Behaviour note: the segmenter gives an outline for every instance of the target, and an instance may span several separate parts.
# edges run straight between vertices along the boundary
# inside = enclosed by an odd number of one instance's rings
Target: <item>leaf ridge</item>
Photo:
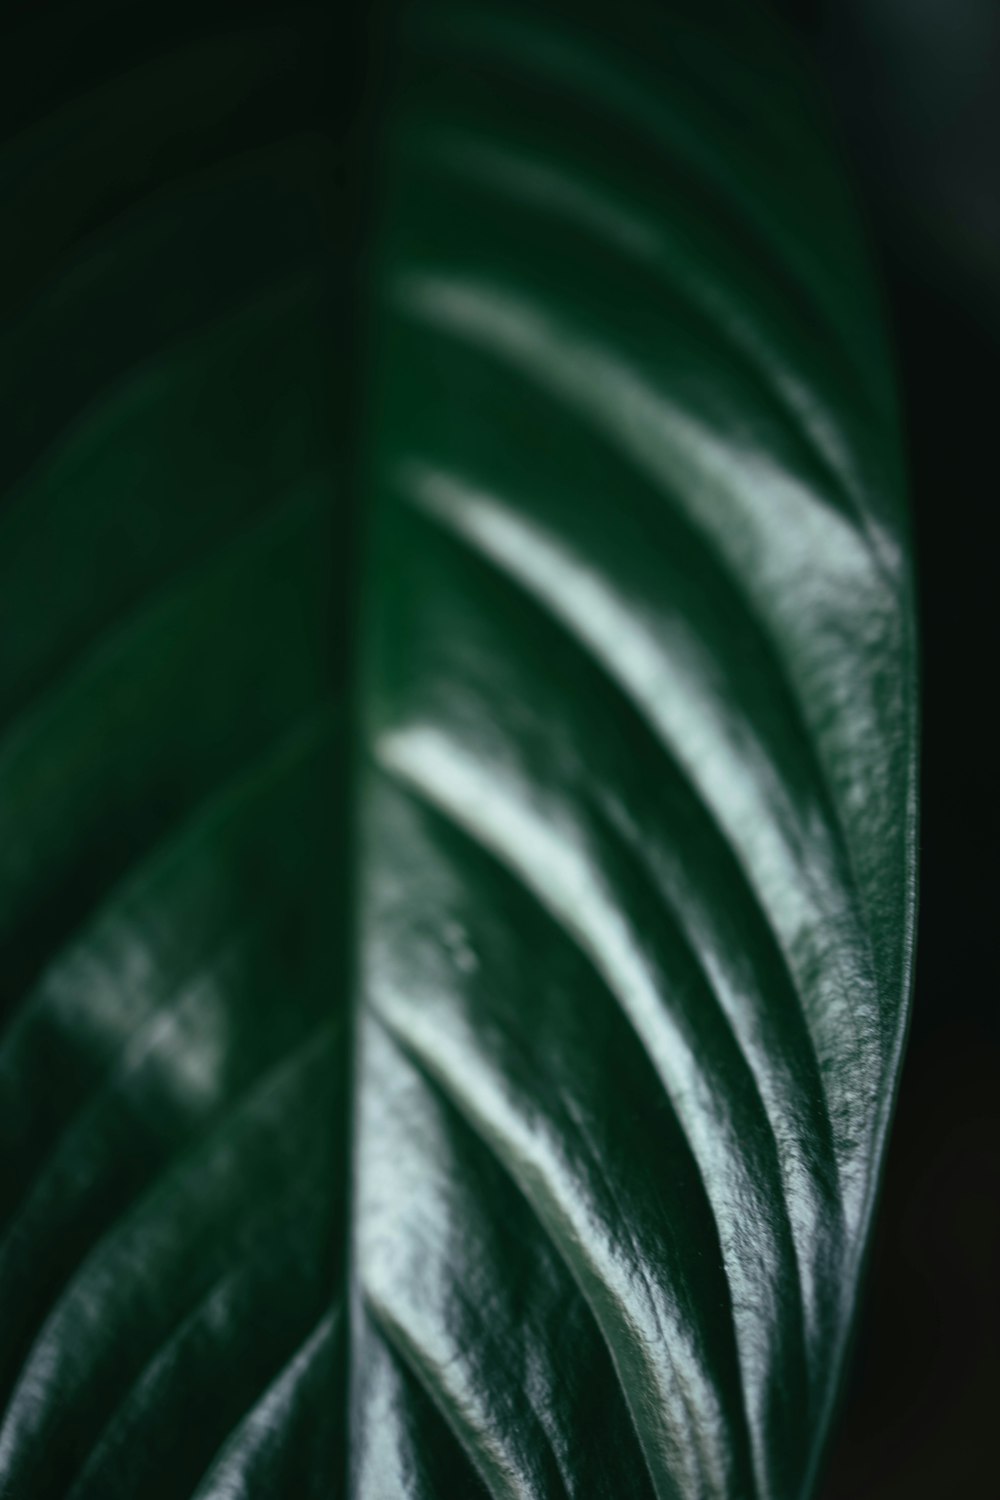
[[[622,1350],[628,1344],[616,1330],[616,1320],[600,1314],[587,1272],[577,1262],[575,1247],[583,1244],[571,1223],[563,1230],[557,1209],[554,1215],[544,1213],[518,1168],[516,1148],[507,1151],[493,1131],[478,1118],[477,1111],[454,1080],[440,1068],[396,1017],[381,1006],[369,1012],[417,1071],[429,1089],[457,1114],[489,1152],[526,1204],[589,1308],[617,1372],[633,1430],[656,1496],[666,1498],[670,1493],[663,1490],[663,1463],[657,1457],[658,1438],[643,1431],[621,1372]],[[684,1395],[689,1437],[688,1452],[698,1451],[697,1425],[689,1392]],[[629,1323],[627,1306],[616,1298],[617,1316],[623,1327]],[[672,1363],[671,1341],[662,1326],[658,1328],[667,1359]],[[595,1272],[592,1279],[606,1292],[606,1287]],[[647,1274],[640,1258],[637,1262],[643,1277]],[[650,1297],[651,1306],[656,1307],[656,1298]],[[368,1296],[365,1305],[374,1305]]]
[[[329,707],[305,713],[260,754],[249,757],[193,805],[132,862],[131,868],[99,896],[78,928],[61,942],[35,983],[22,993],[0,1023],[0,1064],[6,1054],[12,1032],[23,1024],[29,1012],[45,1004],[46,985],[73,949],[113,916],[116,906],[134,899],[183,853],[184,849],[227,820],[242,801],[262,795],[268,787],[295,770],[301,761],[316,753],[329,737],[336,721]]]
[[[725,1243],[715,1194],[710,1193],[701,1161],[693,1147],[687,1126],[681,1123],[676,1096],[663,1067],[662,1058],[650,1057],[648,1039],[636,1017],[635,1008],[622,994],[606,956],[600,953],[600,945],[589,941],[582,924],[548,894],[551,884],[529,872],[525,862],[518,862],[504,843],[484,830],[466,811],[460,810],[453,799],[455,785],[459,779],[455,760],[450,764],[449,796],[438,782],[415,770],[412,754],[383,740],[377,756],[379,766],[405,795],[423,805],[495,861],[519,884],[578,952],[616,1009],[622,1014],[653,1067],[680,1128],[693,1169],[720,1243]],[[733,1311],[733,1292],[725,1259],[719,1265],[726,1291],[726,1323],[737,1375],[742,1387],[742,1362],[738,1356],[741,1342]],[[414,1046],[405,1047],[408,1038],[398,1034],[398,1023],[392,1018],[393,1034],[411,1055]],[[509,831],[516,825],[510,806],[505,810],[504,825]],[[619,1345],[608,1345],[617,1366],[623,1355]],[[662,1346],[669,1351],[671,1334],[661,1327]],[[567,1228],[566,1245],[578,1242],[572,1227]],[[428,1057],[423,1063],[440,1079],[440,1072]],[[451,1100],[464,1114],[470,1109],[455,1096]],[[797,1261],[792,1251],[790,1269],[792,1276],[797,1277]],[[742,1403],[744,1420],[748,1415],[748,1403],[745,1392]],[[579,1275],[575,1276],[589,1302],[593,1304]],[[675,1025],[671,1007],[663,1006],[664,1013]],[[647,1275],[641,1257],[637,1257],[643,1278]],[[659,1306],[656,1296],[650,1298],[650,1306],[655,1309]],[[693,1424],[691,1441],[698,1447]],[[379,1008],[380,1019],[385,1020],[385,1009]],[[697,1323],[700,1310],[692,1309]]]
[[[699,265],[696,273],[683,265],[683,257],[671,244],[669,230],[655,224],[630,202],[623,206],[607,195],[604,188],[565,169],[531,161],[515,147],[487,144],[474,132],[453,130],[412,142],[413,159],[422,169],[453,176],[472,191],[482,190],[485,179],[491,189],[516,201],[522,212],[532,208],[539,219],[557,216],[630,262],[652,270],[667,292],[697,310],[723,350],[740,362],[758,380],[791,437],[797,439],[847,513],[868,538],[874,561],[888,586],[892,586],[892,565],[883,555],[883,543],[863,499],[865,488],[852,471],[849,450],[798,367],[789,375],[770,354],[767,330],[754,321],[755,308],[744,311],[708,261]]]
[[[167,1162],[143,1188],[129,1208],[85,1250],[81,1259],[65,1278],[31,1340],[8,1399],[0,1431],[0,1480],[15,1459],[22,1433],[30,1430],[40,1395],[48,1384],[44,1370],[37,1381],[33,1367],[43,1353],[46,1333],[51,1331],[59,1312],[88,1273],[92,1274],[106,1246],[124,1240],[138,1218],[172,1190],[189,1160],[203,1157],[243,1126],[256,1110],[289,1083],[289,1078],[311,1064],[327,1049],[336,1033],[336,1024],[331,1019],[316,1026],[304,1041],[288,1049],[284,1055],[264,1069],[229,1106],[223,1119],[179,1157]]]
[[[413,1377],[445,1421],[475,1470],[483,1480],[493,1500],[546,1500],[533,1485],[526,1486],[507,1462],[501,1446],[490,1441],[488,1431],[479,1430],[472,1417],[464,1412],[456,1396],[449,1388],[447,1380],[439,1375],[386,1305],[366,1289],[362,1305],[392,1354]],[[422,1077],[432,1086],[437,1086],[418,1058],[414,1057],[392,1027],[385,1026],[393,1040],[420,1071]],[[560,1492],[564,1500],[571,1500],[562,1481],[560,1470]]]
[[[253,1438],[267,1435],[272,1429],[268,1419],[275,1408],[279,1409],[309,1375],[336,1335],[343,1314],[337,1304],[319,1319],[314,1328],[266,1386],[257,1401],[244,1413],[227,1440],[223,1442],[208,1469],[192,1494],[191,1500],[250,1500],[245,1485],[235,1490],[229,1481],[237,1482],[232,1473],[239,1458],[241,1441],[253,1446]],[[256,1420],[263,1431],[253,1429]]]
[[[471,551],[511,587],[528,596],[571,644],[586,657],[614,693],[623,697],[634,710],[673,772],[677,772],[724,842],[752,900],[755,912],[782,959],[786,960],[786,946],[740,852],[685,762],[676,754],[625,675],[616,671],[610,655],[594,651],[592,642],[580,631],[577,620],[556,594],[544,591],[534,577],[517,568],[511,557],[498,546],[492,546],[476,524],[464,522],[458,506],[436,503],[437,495],[418,481],[399,484],[397,492],[422,518],[443,529],[448,536]],[[802,1017],[804,1037],[810,1047],[821,1092],[819,1098],[824,1139],[832,1143],[833,1130],[828,1098],[822,1083],[822,1067],[807,1013],[795,980],[789,972],[787,988]],[[447,485],[455,484],[448,476],[442,476]],[[459,480],[457,492],[464,487]]]
[[[859,358],[854,345],[843,338],[842,324],[828,304],[834,281],[827,274],[825,262],[804,240],[782,235],[759,201],[746,192],[734,191],[732,173],[723,171],[729,160],[712,147],[712,131],[700,130],[667,102],[634,56],[627,60],[610,35],[602,36],[603,50],[583,49],[568,27],[532,13],[529,32],[521,19],[498,15],[488,7],[469,8],[465,15],[449,14],[431,36],[435,53],[452,53],[477,61],[502,59],[526,79],[542,79],[550,105],[554,91],[580,99],[592,118],[602,108],[605,120],[620,121],[646,150],[650,142],[690,179],[698,193],[723,209],[744,242],[748,241],[803,312],[820,323],[825,343],[831,344],[869,396],[874,397],[872,362]],[[820,300],[812,289],[821,286],[828,296]]]
[[[424,511],[436,511],[449,530],[464,532],[474,549],[489,553],[502,571],[508,571],[542,607],[582,639],[647,722],[657,740],[666,740],[672,760],[677,759],[741,865],[790,968],[796,972],[787,932],[775,922],[765,891],[758,888],[754,861],[744,853],[730,824],[731,807],[724,817],[699,782],[681,746],[672,748],[677,726],[667,727],[667,705],[652,713],[650,675],[661,676],[670,659],[659,636],[651,647],[646,640],[647,626],[624,616],[599,566],[563,553],[561,539],[552,539],[542,528],[529,528],[502,504],[431,468],[406,465],[396,487],[404,500]],[[818,935],[824,923],[850,921],[850,930],[841,946],[855,963],[859,948],[865,962],[852,979],[867,993],[874,992],[872,934],[860,915],[861,891],[846,846],[842,825],[833,808],[823,774],[811,751],[804,765],[821,779],[813,791],[818,798],[826,841],[810,865],[803,862],[797,814],[773,806],[770,786],[755,787],[755,798],[763,794],[785,858],[796,874],[800,899],[809,899],[811,930]],[[546,553],[545,574],[557,569],[587,579],[588,609],[602,617],[603,644],[597,648],[594,622],[568,606],[538,569],[525,568],[526,549],[518,541],[529,541],[533,553]],[[860,1022],[852,984],[844,982],[839,993],[841,1003],[853,1017],[852,1030],[859,1046],[869,1045]],[[616,637],[629,630],[632,668],[622,667],[618,655],[612,654]],[[810,1010],[804,1009],[806,1024],[818,1048]],[[809,829],[814,848],[819,830],[813,819]],[[683,682],[690,698],[691,672],[686,667]],[[810,747],[805,731],[795,744]],[[804,995],[796,981],[792,989],[804,1001]],[[819,1052],[819,1077],[825,1075]],[[832,1117],[832,1102],[828,1097],[826,1107]]]

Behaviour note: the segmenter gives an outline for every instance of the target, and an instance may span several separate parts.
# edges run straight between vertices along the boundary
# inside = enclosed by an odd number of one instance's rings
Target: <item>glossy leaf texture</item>
[[[0,1492],[41,1499],[127,1496],[731,1500],[803,1500],[813,1486],[842,1372],[905,1033],[912,946],[915,742],[911,581],[889,362],[854,217],[808,78],[756,4],[466,0],[390,8],[376,32],[377,104],[356,121],[356,34],[326,10],[181,5],[141,25],[115,3],[58,12],[75,44],[39,85],[52,29],[28,18],[17,32],[0,190],[13,224],[0,289],[0,364],[11,421],[0,454],[0,935],[4,953],[0,1061]],[[372,207],[362,286],[355,255],[359,197]]]
[[[228,15],[224,6],[139,10],[99,4],[28,17],[4,49],[6,138],[0,161],[5,230],[2,265],[3,501],[0,513],[0,943],[3,949],[0,1060],[0,1492],[27,1500],[242,1495],[324,1496],[341,1437],[335,1426],[346,1160],[342,1091],[346,1001],[334,914],[346,899],[342,678],[345,647],[338,606],[343,500],[328,390],[329,216],[323,197],[339,166],[322,126],[328,112],[321,21]]]

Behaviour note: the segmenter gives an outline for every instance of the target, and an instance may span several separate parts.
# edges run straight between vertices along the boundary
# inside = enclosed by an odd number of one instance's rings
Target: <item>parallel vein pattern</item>
[[[329,415],[326,184],[337,163],[321,132],[328,74],[314,18],[255,15],[221,2],[131,8],[99,0],[82,7],[44,6],[20,29],[4,16],[0,197],[5,225],[0,277],[0,1005],[0,1495],[48,1500],[327,1496],[340,1469],[343,1251],[347,1152],[343,1136],[346,998],[332,914],[345,906],[342,645],[333,638],[339,580],[335,436]]]
[[[0,51],[0,401],[0,1495],[24,1500],[800,1500],[809,1496],[842,1366],[904,1033],[912,932],[913,712],[908,552],[880,321],[811,87],[746,0],[411,0],[377,36],[393,58],[364,58],[347,9],[229,0],[55,3],[11,10]],[[385,159],[365,152],[353,88],[383,81]],[[354,348],[372,280],[371,362]],[[363,197],[379,243],[356,255]],[[352,539],[358,511],[370,545],[360,581]]]
[[[364,998],[355,1261],[366,1301],[355,1338],[357,1410],[389,1343],[491,1496],[597,1495],[782,1500],[809,1491],[837,1385],[901,1044],[910,950],[913,762],[910,603],[890,390],[872,306],[837,176],[787,59],[758,33],[752,7],[555,4],[415,7],[394,144],[382,289],[382,389],[376,427],[379,517],[372,556],[379,585],[370,649],[372,771],[364,894]],[[569,1309],[613,1368],[619,1433],[609,1454],[591,1429],[597,1389],[583,1360],[551,1361]],[[499,1286],[490,1280],[487,1161],[517,1196],[504,1213],[519,1226]],[[382,1422],[400,1432],[400,1464],[420,1465],[405,1387],[390,1423],[380,1382]],[[385,1494],[372,1432],[354,1467],[360,1496]],[[533,1266],[552,1255],[565,1291],[553,1308]],[[466,1136],[485,1164],[475,1172],[446,1158]]]

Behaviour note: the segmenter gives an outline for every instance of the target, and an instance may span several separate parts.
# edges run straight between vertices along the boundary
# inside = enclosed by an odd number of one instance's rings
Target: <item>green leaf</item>
[[[795,1500],[811,1492],[842,1374],[905,1034],[913,929],[915,735],[911,579],[889,362],[853,215],[808,78],[753,4],[457,3],[406,7],[372,42],[379,97],[358,103],[359,39],[325,12],[217,4],[137,17],[111,2],[59,13],[67,43],[50,73],[51,27],[29,19],[11,39],[0,191],[10,225],[0,283],[0,376],[5,404],[0,523],[0,1136],[0,1491],[32,1500],[288,1496]]]

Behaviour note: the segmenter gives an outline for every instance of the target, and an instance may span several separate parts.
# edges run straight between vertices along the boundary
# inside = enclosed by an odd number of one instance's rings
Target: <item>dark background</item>
[[[819,61],[856,183],[885,292],[895,344],[916,533],[923,661],[922,827],[917,976],[913,1021],[852,1372],[820,1500],[913,1500],[984,1496],[997,1492],[991,1452],[1000,1399],[997,1349],[1000,1330],[1000,1035],[997,980],[998,840],[995,733],[998,672],[996,513],[1000,499],[1000,0],[788,0],[782,5]]]

